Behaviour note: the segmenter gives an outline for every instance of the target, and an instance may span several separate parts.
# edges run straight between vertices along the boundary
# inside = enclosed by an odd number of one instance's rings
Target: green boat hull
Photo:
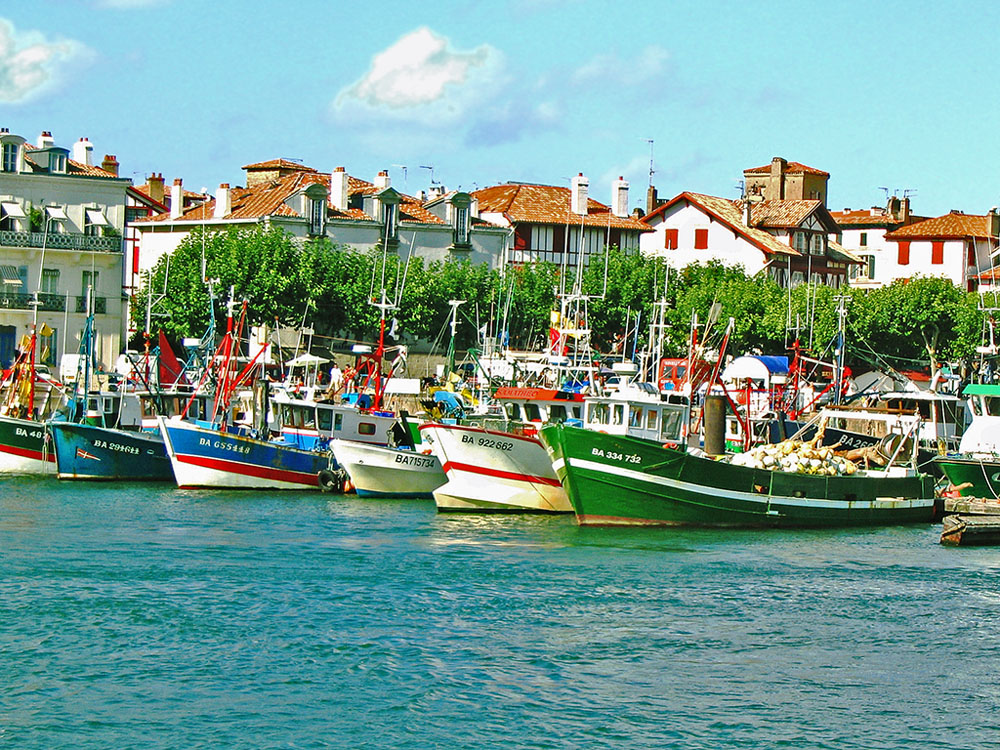
[[[957,486],[965,484],[970,485],[959,490],[959,495],[992,498],[1000,498],[1000,456],[990,459],[983,460],[964,455],[939,456],[934,459],[934,464],[940,467],[946,477],[952,485]]]
[[[938,509],[933,478],[925,475],[905,476],[856,475],[839,477],[813,476],[761,470],[719,462],[644,440],[605,434],[558,424],[545,427],[539,432],[581,525],[679,525],[733,527],[839,527],[887,525],[935,521]]]

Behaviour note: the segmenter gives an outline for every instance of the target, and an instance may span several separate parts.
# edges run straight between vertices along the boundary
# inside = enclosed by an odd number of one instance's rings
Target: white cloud
[[[353,117],[364,113],[378,118],[386,116],[424,124],[443,124],[456,122],[487,98],[488,93],[503,80],[503,59],[499,51],[489,45],[483,44],[470,51],[456,51],[448,40],[424,26],[405,35],[388,48],[374,56],[370,68],[362,78],[339,92],[333,104],[335,115]]]
[[[68,39],[48,41],[38,32],[18,32],[10,21],[0,18],[0,103],[16,104],[26,101],[42,93],[57,83],[63,70],[68,64],[89,56],[90,50],[78,41]]]
[[[595,85],[612,88],[623,87],[627,88],[647,85],[654,81],[661,80],[669,73],[669,53],[663,48],[653,44],[643,49],[635,59],[624,59],[615,54],[599,54],[572,72],[572,82],[579,86],[588,86]]]

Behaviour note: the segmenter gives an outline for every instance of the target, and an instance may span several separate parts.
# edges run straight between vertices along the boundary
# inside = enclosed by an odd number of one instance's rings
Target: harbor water
[[[571,517],[437,515],[432,501],[378,500],[316,494],[180,491],[168,486],[62,483],[50,478],[2,478],[0,490],[0,747],[20,748],[647,748],[986,748],[1000,743],[1000,548],[946,548],[938,545],[939,525],[870,530],[781,532],[578,528]]]

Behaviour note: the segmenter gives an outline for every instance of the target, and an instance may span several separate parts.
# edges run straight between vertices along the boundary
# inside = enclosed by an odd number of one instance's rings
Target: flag
[[[39,329],[38,334],[43,337],[48,337],[52,335],[53,331],[44,321]]]
[[[159,333],[159,339],[158,344],[160,352],[159,357],[159,381],[161,386],[170,387],[179,381],[183,382],[182,374],[183,367],[174,354],[162,330]]]
[[[77,458],[83,458],[87,459],[100,461],[100,458],[88,452],[81,448],[77,448],[76,453]]]

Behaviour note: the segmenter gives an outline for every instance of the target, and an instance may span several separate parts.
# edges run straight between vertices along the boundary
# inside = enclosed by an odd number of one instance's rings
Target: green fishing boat
[[[672,525],[751,527],[838,527],[886,525],[934,521],[937,513],[933,478],[896,465],[885,470],[859,470],[851,476],[808,475],[741,466],[649,440],[555,424],[544,427],[540,434],[558,476],[566,490],[580,525]]]

